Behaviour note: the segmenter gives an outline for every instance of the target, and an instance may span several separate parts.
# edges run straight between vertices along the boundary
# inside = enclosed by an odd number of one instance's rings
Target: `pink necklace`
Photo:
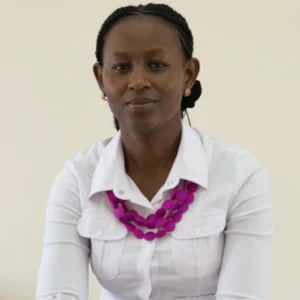
[[[175,231],[176,223],[180,221],[182,217],[182,214],[188,210],[189,206],[194,200],[194,194],[198,187],[198,185],[192,182],[184,181],[184,185],[183,190],[178,190],[178,186],[173,189],[170,199],[164,201],[161,208],[160,208],[153,214],[148,215],[146,219],[140,215],[134,210],[129,210],[124,200],[118,199],[112,191],[106,191],[110,202],[114,209],[114,214],[126,227],[128,231],[133,232],[134,236],[139,239],[144,239],[148,241],[152,241],[156,238],[161,238],[165,236],[167,232]],[[146,233],[138,227],[145,227],[149,229],[158,229],[157,232],[153,232],[149,231]]]

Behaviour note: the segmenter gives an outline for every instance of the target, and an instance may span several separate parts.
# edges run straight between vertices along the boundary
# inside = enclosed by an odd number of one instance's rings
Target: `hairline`
[[[117,20],[113,21],[111,28],[105,33],[103,37],[102,53],[102,64],[104,64],[104,58],[103,60],[104,50],[105,44],[107,37],[114,26],[131,17],[135,17],[138,16],[142,17],[147,16],[158,18],[166,23],[170,27],[175,31],[177,39],[178,39],[180,48],[181,48],[181,56],[183,60],[183,64],[184,63],[189,60],[186,56],[185,53],[183,45],[182,38],[180,33],[174,24],[170,21],[162,16],[155,15],[150,12],[137,11],[133,11],[135,12],[130,13],[125,16],[120,16]]]

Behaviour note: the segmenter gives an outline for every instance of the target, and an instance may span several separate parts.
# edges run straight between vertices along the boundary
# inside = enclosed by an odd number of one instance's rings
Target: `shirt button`
[[[103,235],[103,231],[101,230],[100,229],[97,233],[98,238],[99,237]]]
[[[58,297],[54,296],[53,295],[53,299],[56,299]]]
[[[123,190],[119,190],[118,193],[120,195],[124,195],[124,191]]]
[[[167,183],[169,186],[173,184],[173,181],[168,181],[168,183]]]

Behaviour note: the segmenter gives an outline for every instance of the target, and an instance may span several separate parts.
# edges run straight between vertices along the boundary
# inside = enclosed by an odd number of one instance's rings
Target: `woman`
[[[69,159],[54,181],[48,200],[43,255],[38,278],[37,299],[88,300],[88,264],[90,260],[93,271],[101,286],[101,300],[145,299],[266,300],[269,292],[271,271],[272,213],[271,190],[269,178],[263,165],[247,150],[209,137],[183,123],[182,118],[187,108],[193,107],[201,92],[201,85],[197,78],[200,69],[198,60],[192,57],[193,49],[193,36],[184,18],[168,6],[159,4],[120,7],[104,23],[98,35],[96,52],[97,62],[92,68],[98,84],[114,116],[117,133],[114,137],[101,142]]]

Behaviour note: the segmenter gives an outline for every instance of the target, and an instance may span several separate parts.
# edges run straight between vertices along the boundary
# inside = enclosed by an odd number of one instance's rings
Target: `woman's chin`
[[[129,130],[129,131],[141,134],[147,134],[152,133],[159,128],[161,124],[160,123],[157,119],[155,120],[148,118],[133,118],[135,119],[131,119],[129,123],[121,125],[121,130]]]

